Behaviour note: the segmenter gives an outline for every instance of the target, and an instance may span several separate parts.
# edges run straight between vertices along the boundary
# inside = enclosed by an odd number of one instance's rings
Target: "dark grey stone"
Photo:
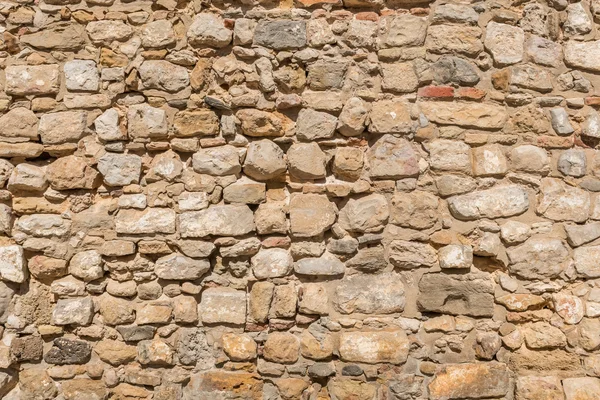
[[[254,45],[258,45],[277,50],[291,49],[300,48],[306,45],[306,23],[303,21],[260,21],[256,28],[254,35]]]
[[[63,338],[56,338],[53,343],[53,347],[48,351],[44,357],[44,359],[47,363],[60,365],[69,364],[84,364],[90,360],[92,347],[87,342],[78,340],[71,340]]]

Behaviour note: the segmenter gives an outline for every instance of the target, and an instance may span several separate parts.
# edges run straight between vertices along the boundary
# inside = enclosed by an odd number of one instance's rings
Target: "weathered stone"
[[[189,76],[186,68],[184,67],[178,66],[167,61],[158,61],[150,60],[144,62],[138,69],[144,89],[155,89],[170,92],[177,92],[189,86]]]
[[[266,199],[266,184],[261,182],[254,181],[246,177],[243,177],[225,188],[223,192],[223,198],[226,203],[251,204],[256,204],[263,203]]]
[[[256,358],[257,350],[257,344],[250,336],[241,334],[225,333],[222,338],[223,344],[223,349],[228,356],[233,361],[247,361]]]
[[[436,250],[430,245],[425,243],[421,243],[402,240],[394,240],[389,244],[388,255],[388,260],[395,266],[404,269],[418,268],[423,266],[432,267],[437,261],[437,257]]]
[[[424,43],[427,30],[427,19],[411,15],[398,15],[381,19],[381,27],[380,42],[382,47],[420,46]]]
[[[383,100],[373,103],[371,107],[370,118],[370,123],[368,128],[369,132],[382,134],[389,133],[410,133],[414,128],[414,124],[411,119],[409,105],[405,100],[398,99],[396,100]],[[391,141],[390,137],[385,136],[386,140]]]
[[[534,62],[543,66],[558,67],[562,59],[562,46],[556,42],[537,36],[532,35],[527,42],[525,50],[528,57]]]
[[[173,126],[177,137],[213,136],[219,132],[219,123],[218,116],[213,111],[201,109],[199,110],[186,110],[178,112],[174,117]]]
[[[49,376],[46,370],[37,368],[28,368],[20,372],[19,377],[19,390],[12,400],[31,399],[50,400],[56,398],[58,390],[54,381]]]
[[[567,268],[570,261],[568,248],[560,239],[552,238],[535,237],[528,240],[523,244],[519,246],[510,248],[507,251],[509,262],[509,271],[525,279],[537,279],[552,278],[556,277]]]
[[[287,166],[284,153],[279,146],[269,140],[264,139],[259,141],[253,142],[249,144],[243,166],[244,172],[251,177],[260,181],[272,179],[286,172]]]
[[[337,310],[345,314],[357,313],[372,314],[386,314],[402,312],[405,306],[405,295],[404,286],[399,276],[393,273],[386,273],[373,276],[363,275],[354,275],[346,278],[337,286],[335,294],[334,303]]]
[[[80,111],[64,111],[41,115],[39,126],[39,133],[43,144],[48,145],[55,145],[70,142],[77,142],[84,134],[87,124],[87,116],[86,112]]]
[[[578,273],[587,278],[593,278],[600,277],[600,268],[596,261],[600,254],[600,246],[584,246],[586,247],[581,247],[574,250],[573,255],[574,260],[576,269]]]
[[[134,32],[133,28],[121,21],[117,20],[102,20],[98,21],[93,21],[87,24],[86,30],[91,40],[96,44],[109,44],[114,41],[124,41],[130,38]]]
[[[567,378],[562,380],[566,400],[581,400],[592,399],[600,396],[600,379],[592,377],[579,377],[577,378]]]
[[[589,192],[581,189],[568,186],[558,179],[552,178],[544,178],[541,183],[541,192],[537,209],[537,212],[554,221],[565,221],[584,222],[588,218],[590,211],[590,199]]]
[[[438,206],[439,202],[436,197],[426,192],[418,191],[408,193],[395,193],[391,200],[391,213],[390,222],[401,226],[416,229],[425,229],[433,227],[438,219]]]
[[[326,156],[317,143],[313,142],[311,143],[298,143],[294,144],[288,149],[287,158],[290,174],[296,178],[301,179],[320,179],[325,177],[326,173]]]
[[[7,142],[17,142],[36,141],[38,138],[38,119],[32,111],[23,107],[18,107],[9,111],[0,117],[0,141]]]
[[[510,388],[510,376],[509,371],[505,364],[493,362],[494,363],[480,363],[450,364],[444,367],[437,373],[429,385],[429,392],[431,400],[454,399],[495,397],[501,397],[507,394]]]
[[[69,273],[87,282],[101,278],[104,274],[103,267],[103,261],[100,254],[94,250],[90,250],[86,251],[80,252],[73,256],[69,263]]]
[[[274,248],[272,249],[262,249],[251,259],[251,263],[254,276],[258,279],[276,278],[286,276],[291,272],[293,260],[288,251],[283,249]]]
[[[171,233],[175,233],[175,224],[176,214],[173,210],[165,208],[148,208],[142,211],[129,209],[120,210],[116,216],[115,222],[116,232],[124,234],[144,234]]]
[[[141,158],[139,156],[131,154],[125,154],[107,153],[98,160],[98,169],[104,178],[104,182],[110,186],[124,186],[133,183],[137,183],[140,177],[142,162]]]
[[[162,48],[169,47],[175,43],[176,39],[171,22],[167,20],[157,20],[143,26],[141,34],[142,45],[146,48]]]
[[[595,61],[600,54],[600,41],[595,41],[581,42],[570,40],[564,44],[564,55],[566,64],[572,67],[593,71],[600,71],[600,66]]]
[[[106,339],[99,342],[94,346],[93,350],[103,361],[116,366],[125,364],[135,359],[137,355],[137,350],[135,346],[128,345],[120,341]]]
[[[22,96],[25,95],[35,95],[54,94],[59,92],[59,81],[60,73],[58,65],[51,64],[49,65],[21,66],[7,66],[5,70],[6,82],[5,90],[7,94]]]
[[[345,332],[340,335],[339,353],[342,360],[348,362],[355,362],[371,364],[382,363],[400,364],[405,363],[408,357],[409,347],[409,341],[404,331],[400,330],[394,331],[351,332]]]
[[[261,400],[263,395],[263,381],[253,374],[245,372],[231,372],[210,371],[191,375],[189,384],[185,388],[183,394],[183,400],[193,400],[199,397],[197,396],[208,397],[214,396],[216,392],[232,398],[246,398],[250,400]]]
[[[240,236],[251,232],[255,229],[252,211],[245,205],[221,205],[210,207],[206,210],[186,212],[179,215],[179,220],[180,230],[182,237],[205,237],[210,235],[219,236]]]
[[[448,201],[450,211],[455,218],[463,220],[471,220],[481,218],[500,218],[523,214],[529,207],[529,198],[528,194],[522,187],[515,185],[502,186],[450,198]]]
[[[579,323],[584,315],[584,305],[581,299],[575,296],[562,293],[555,293],[552,297],[554,308],[557,314],[562,317],[565,323],[572,325]]]
[[[390,135],[385,135],[374,144],[367,152],[367,157],[370,167],[370,174],[372,178],[389,179],[395,179],[418,176],[419,172],[419,157],[409,142],[404,139],[400,139]]]
[[[476,55],[484,49],[480,39],[482,33],[480,28],[467,26],[455,25],[433,25],[428,28],[426,43],[426,47],[432,52],[441,54],[452,53],[459,53],[471,56]]]
[[[22,247],[18,245],[10,245],[6,246],[0,246],[0,278],[5,281],[20,283],[24,282],[28,278],[27,266]]]
[[[564,400],[563,392],[560,379],[558,377],[546,376],[519,376],[516,381],[516,395],[518,400]]]
[[[83,158],[72,156],[66,156],[58,159],[48,166],[46,173],[47,179],[53,189],[58,190],[85,189],[92,189],[98,184],[97,180],[98,172],[87,164]]]
[[[486,34],[484,43],[486,48],[490,51],[496,64],[503,66],[520,62],[523,58],[524,46],[524,31],[520,28],[505,24],[497,23],[491,20],[486,27]]]
[[[244,134],[251,137],[276,137],[284,135],[284,127],[282,119],[276,114],[253,109],[242,109],[236,113],[237,118],[241,121],[241,129]]]
[[[68,90],[73,91],[98,91],[100,76],[95,62],[91,60],[74,60],[66,63],[63,68],[65,75],[65,85]]]
[[[331,138],[335,131],[338,119],[330,114],[309,109],[302,109],[298,115],[296,123],[296,134],[299,139],[308,141]]]
[[[196,15],[188,29],[187,33],[187,37],[190,44],[196,46],[208,46],[218,48],[226,47],[232,40],[232,31],[228,29],[224,26],[224,22],[220,17],[215,14],[207,13],[201,13]]]
[[[338,221],[341,227],[348,231],[359,232],[369,232],[381,230],[387,221],[389,214],[387,202],[386,198],[382,195],[376,194],[367,196],[356,199],[350,199],[346,205],[340,210],[339,219]]]
[[[574,3],[568,5],[566,9],[567,14],[567,18],[563,26],[566,34],[571,35],[583,35],[589,33],[592,29],[593,23],[588,14],[585,7],[579,3]]]
[[[92,347],[87,342],[79,340],[71,340],[63,338],[58,338],[53,341],[53,347],[45,354],[44,359],[47,363],[60,365],[83,364],[89,361],[91,355]]]
[[[204,174],[220,176],[241,173],[241,167],[239,153],[237,149],[227,144],[226,146],[216,147],[200,150],[193,155],[193,167],[196,172]]]
[[[563,151],[559,157],[557,165],[558,169],[563,175],[567,176],[580,177],[585,175],[587,166],[586,156],[584,151],[574,150]]]
[[[194,280],[203,276],[210,268],[210,263],[207,259],[196,260],[177,253],[174,253],[158,259],[155,264],[155,273],[159,278],[169,280]]]
[[[381,86],[384,91],[399,93],[409,93],[414,91],[417,89],[419,82],[412,63],[395,63],[391,64],[380,64],[382,76],[382,84]]]
[[[429,120],[444,125],[456,125],[464,127],[491,129],[500,129],[504,126],[508,117],[504,107],[491,104],[486,104],[467,102],[462,103],[460,102],[451,103],[443,102],[432,102],[420,102],[419,105],[421,110]]]
[[[306,43],[306,23],[303,21],[260,21],[256,27],[254,33],[254,44],[277,50],[294,49],[303,47]]]
[[[504,155],[503,151],[499,146],[493,145],[489,145],[476,148],[472,150],[473,164],[473,172],[475,176],[493,176],[504,175],[508,170],[506,157]]]
[[[454,315],[489,316],[493,315],[494,302],[493,295],[493,285],[487,275],[475,274],[456,275],[436,274],[426,274],[419,280],[419,295],[417,299],[417,303],[420,309],[424,311],[444,313]]]
[[[310,194],[299,194],[292,197],[290,204],[290,218],[292,234],[297,237],[307,237],[318,236],[330,228],[336,220],[337,208],[334,203],[329,202],[326,196]]]
[[[440,268],[445,269],[466,269],[470,268],[473,262],[473,252],[471,246],[461,245],[449,245],[440,249],[438,253]]]
[[[59,22],[37,32],[27,34],[20,36],[20,42],[31,46],[38,49],[44,50],[71,51],[80,49],[85,43],[85,35],[84,28],[80,25],[76,23],[66,22]]]
[[[364,131],[367,117],[369,112],[368,104],[358,97],[352,97],[346,101],[337,121],[337,129],[342,135],[351,137],[360,135]]]
[[[323,276],[334,276],[343,274],[345,270],[344,264],[338,258],[326,252],[323,256],[316,258],[307,257],[297,261],[294,265],[294,269],[295,273],[300,275]]]
[[[101,140],[108,141],[125,140],[127,137],[127,132],[120,120],[119,112],[116,109],[112,108],[106,111],[94,120],[94,125],[96,133]]]
[[[137,348],[137,358],[141,365],[146,365],[167,366],[173,364],[174,360],[174,351],[168,343],[161,339],[156,339],[152,340],[139,341]]]
[[[201,318],[204,324],[211,324],[224,323],[238,325],[244,324],[246,319],[246,292],[236,290],[229,288],[209,288],[202,293],[202,299],[199,308]]]
[[[431,66],[433,77],[435,82],[440,84],[455,83],[461,85],[472,86],[478,83],[480,79],[477,68],[472,64],[460,58],[451,56],[443,56]],[[447,4],[447,6],[455,6],[452,4]]]
[[[263,355],[266,360],[278,363],[293,364],[298,360],[300,348],[300,340],[292,334],[284,332],[274,332],[269,334],[263,348]]]
[[[61,388],[65,400],[104,400],[108,398],[108,390],[103,382],[95,380],[81,378],[83,379],[75,379],[68,381],[62,383]]]
[[[518,171],[539,174],[547,174],[550,168],[549,163],[549,157],[544,149],[530,145],[521,145],[513,148],[510,153],[510,160],[511,168]]]
[[[163,109],[153,107],[146,104],[137,104],[129,107],[127,113],[127,121],[128,133],[131,138],[155,138],[166,137],[168,130],[168,125],[166,113]]]

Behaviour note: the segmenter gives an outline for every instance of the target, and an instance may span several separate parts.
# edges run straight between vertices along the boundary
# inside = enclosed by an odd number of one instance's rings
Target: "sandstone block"
[[[201,320],[206,324],[213,324],[224,323],[238,325],[243,325],[246,320],[246,292],[224,287],[222,288],[209,288],[202,293],[202,297],[199,309]]]
[[[221,176],[233,174],[238,174],[241,170],[240,158],[238,150],[234,147],[226,144],[225,146],[201,149],[193,155],[193,167],[195,171],[199,173],[217,176]]]
[[[87,124],[87,113],[82,111],[64,111],[41,115],[39,126],[39,133],[43,144],[48,145],[55,145],[70,142],[77,142],[84,134]]]
[[[188,27],[187,36],[189,43],[195,46],[208,46],[217,48],[221,48],[227,46],[231,42],[233,33],[232,31],[226,28],[222,19],[218,15],[207,13],[200,13],[194,17],[192,24]]]
[[[26,95],[36,95],[53,94],[58,93],[60,73],[58,65],[51,64],[49,65],[23,66],[7,66],[5,70],[6,80],[6,85],[5,90],[8,94],[21,96]]]
[[[219,236],[240,236],[246,234],[255,230],[253,213],[247,205],[222,205],[220,206],[213,206],[204,210],[181,213],[178,218],[182,237],[205,237],[210,235]]]
[[[0,117],[0,141],[7,142],[17,142],[36,141],[38,138],[38,119],[32,111],[23,107],[18,107],[9,111]]]
[[[116,216],[115,223],[117,233],[128,234],[144,234],[171,233],[175,233],[175,224],[176,214],[173,210],[165,208],[148,208],[142,211],[130,209],[120,210]]]
[[[195,280],[203,276],[210,268],[210,262],[205,259],[196,260],[177,253],[174,253],[160,258],[155,262],[155,271],[154,271],[159,278],[167,280]]]
[[[66,88],[71,91],[98,91],[100,76],[95,62],[91,60],[74,60],[66,62],[64,66],[65,82]]]
[[[94,312],[94,306],[91,297],[84,297],[86,298],[63,299],[59,299],[54,308],[52,315],[52,323],[55,325],[87,325],[91,323]]]
[[[407,140],[394,137],[390,135],[383,135],[367,152],[367,159],[370,166],[370,174],[373,179],[398,179],[418,176],[419,172],[419,157],[411,145]],[[374,118],[377,116],[373,115],[370,117]]]
[[[387,200],[383,195],[377,194],[367,196],[356,199],[352,198],[348,202],[340,211],[338,222],[342,228],[348,231],[361,232],[367,232],[378,231],[382,229],[387,221],[389,214]]]
[[[510,389],[510,376],[509,371],[505,364],[493,362],[491,363],[479,363],[451,364],[444,367],[436,373],[434,378],[429,385],[430,396],[432,400],[495,397],[500,397],[505,395]]]
[[[310,237],[320,235],[331,227],[335,221],[337,212],[337,208],[334,203],[331,203],[326,196],[313,194],[298,194],[293,196],[290,202],[290,221],[292,234],[297,237]]]
[[[475,192],[468,194],[453,197],[448,200],[449,210],[455,218],[463,220],[471,220],[481,218],[499,218],[512,216],[521,214],[529,208],[529,198],[527,193],[522,187],[515,185],[508,185]]]
[[[401,330],[395,331],[350,332],[345,332],[340,335],[339,353],[342,360],[348,362],[355,362],[371,364],[383,363],[400,364],[405,363],[408,357],[409,342],[405,332]]]
[[[522,245],[514,247],[508,249],[507,253],[509,261],[509,271],[525,279],[537,279],[552,278],[556,277],[567,268],[570,261],[568,248],[560,239],[539,237],[533,237],[528,240]]]
[[[399,276],[394,273],[386,273],[372,276],[368,275],[354,275],[344,278],[337,287],[335,292],[334,303],[337,310],[344,314],[360,313],[367,314],[387,314],[401,312],[403,311],[406,303],[404,286]]]

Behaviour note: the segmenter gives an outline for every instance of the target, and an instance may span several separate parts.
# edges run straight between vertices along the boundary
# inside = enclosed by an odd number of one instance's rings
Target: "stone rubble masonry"
[[[0,3],[0,399],[18,400],[599,400],[600,386],[600,1],[319,0],[147,1],[113,0],[20,0]]]

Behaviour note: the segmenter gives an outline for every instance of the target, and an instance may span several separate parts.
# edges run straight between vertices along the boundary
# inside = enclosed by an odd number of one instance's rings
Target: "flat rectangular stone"
[[[404,331],[400,330],[394,331],[353,332],[345,332],[340,334],[339,354],[342,360],[348,362],[355,362],[371,364],[382,363],[400,364],[406,362],[408,357],[409,345],[409,341]]]
[[[24,66],[9,66],[5,68],[6,80],[5,90],[7,94],[16,95],[30,95],[51,94],[58,93],[60,85],[59,83],[60,71],[58,65],[53,64],[51,65]]]
[[[176,214],[174,210],[165,208],[148,208],[142,211],[130,209],[120,210],[116,217],[116,232],[124,234],[137,234],[174,233],[176,228],[175,222],[176,218]]]
[[[454,125],[477,128],[490,129],[501,129],[505,125],[508,116],[504,107],[494,104],[490,104],[467,102],[420,102],[419,106],[421,110],[430,121],[445,125]]]

